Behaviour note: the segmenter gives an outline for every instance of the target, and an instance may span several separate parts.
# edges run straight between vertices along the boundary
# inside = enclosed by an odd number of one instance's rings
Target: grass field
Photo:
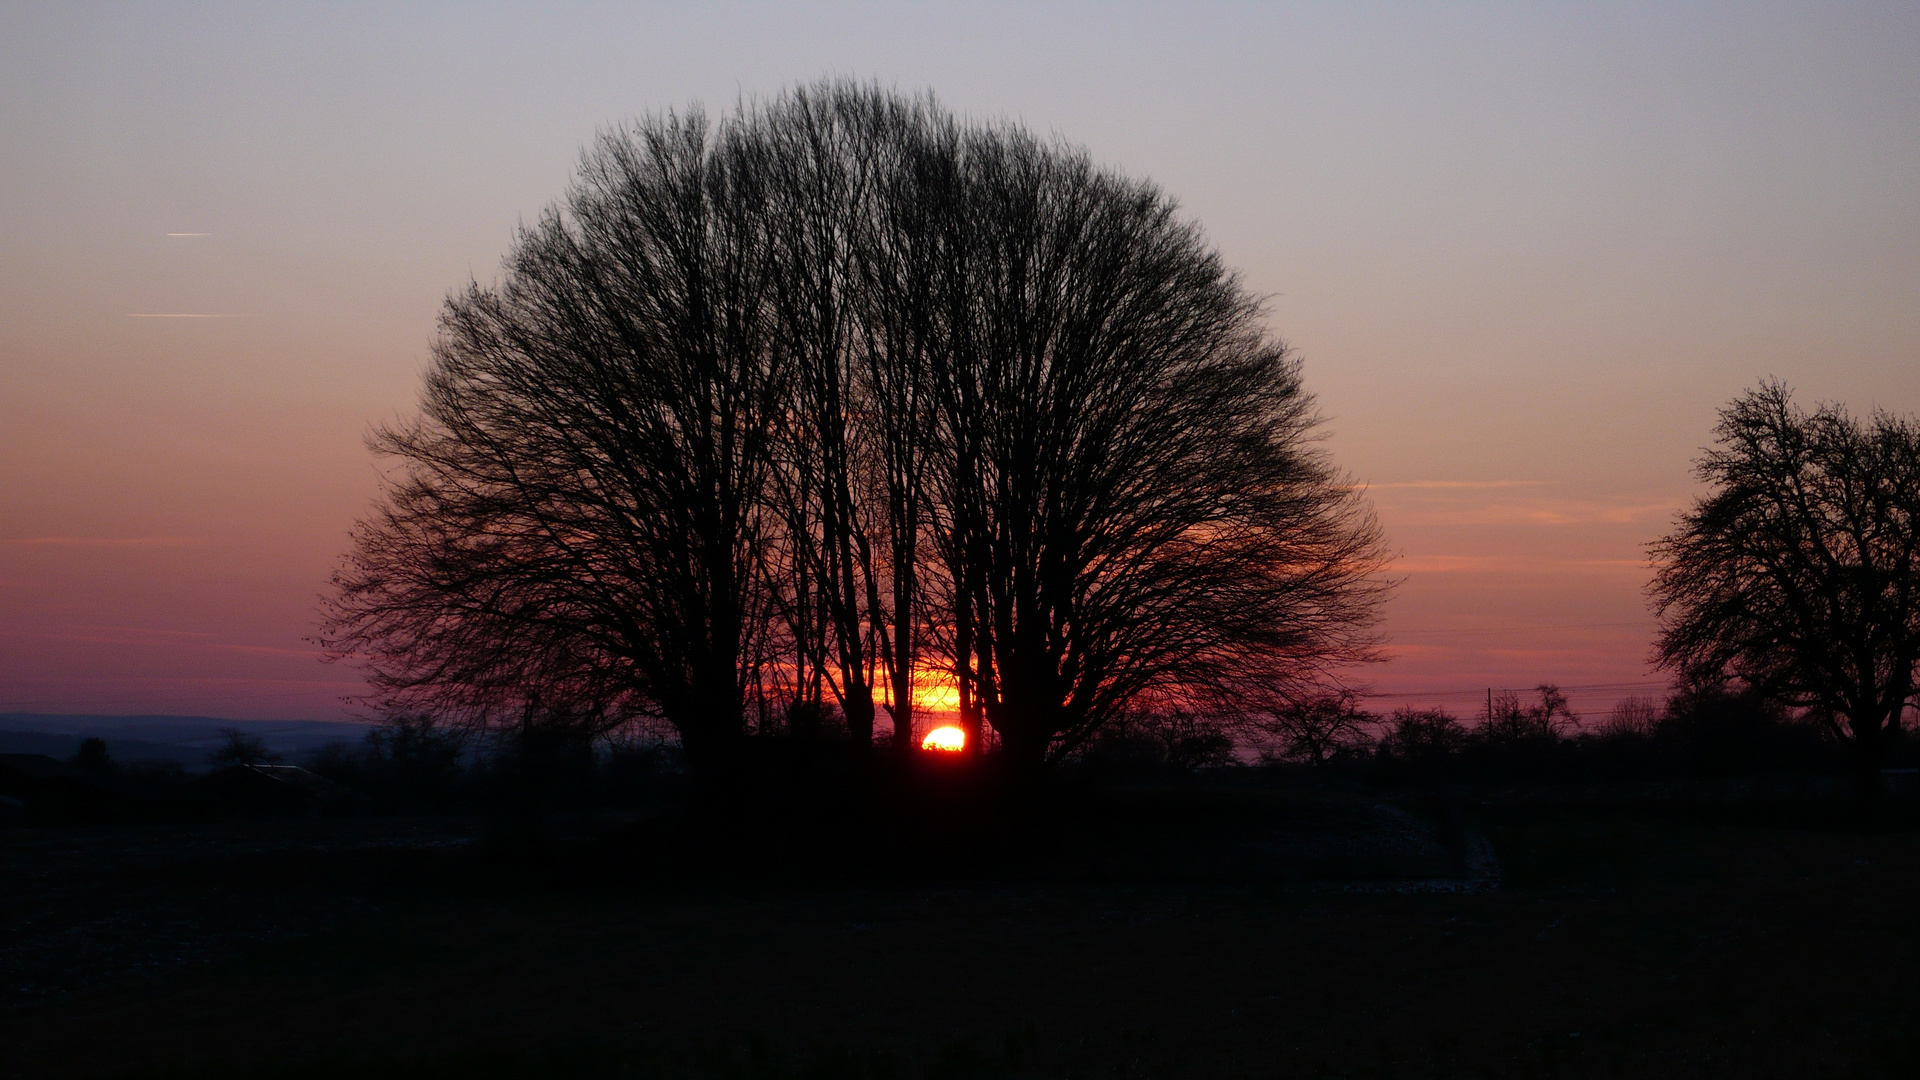
[[[1273,1077],[1920,1076],[1920,834],[1908,827],[1864,829],[1834,806],[1696,807],[1466,796],[1463,811],[1500,860],[1497,888],[1395,877],[1386,862],[1346,865],[1296,858],[1283,873],[1165,861],[1150,842],[1134,871],[1114,860],[1125,838],[1059,846],[1058,855],[999,870],[909,875],[682,874],[654,860],[628,824],[592,819],[557,824],[545,843],[502,851],[475,821],[418,819],[25,832],[0,835],[5,867],[0,1076],[697,1077]],[[1357,795],[1314,801],[1209,799],[1178,827],[1281,813],[1296,840],[1367,800]]]

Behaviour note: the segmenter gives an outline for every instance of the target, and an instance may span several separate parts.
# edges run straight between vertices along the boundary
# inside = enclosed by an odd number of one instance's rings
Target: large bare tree
[[[1011,127],[961,126],[931,102],[846,83],[819,83],[709,126],[698,113],[652,120],[606,136],[587,155],[569,198],[519,237],[497,287],[475,286],[448,300],[418,422],[378,431],[373,444],[401,464],[382,507],[358,529],[322,634],[330,653],[363,661],[386,704],[490,720],[603,726],[641,709],[663,714],[696,757],[719,758],[755,716],[815,716],[830,697],[863,745],[884,702],[900,749],[913,746],[916,679],[943,670],[957,681],[966,723],[991,722],[1008,757],[1031,764],[1072,751],[1109,717],[1134,704],[1225,705],[1241,690],[1303,684],[1369,655],[1381,552],[1371,513],[1325,459],[1297,360],[1264,333],[1260,307],[1158,189],[1093,167],[1082,154]]]
[[[1879,412],[1864,424],[1836,405],[1822,405],[1809,414],[1794,404],[1787,386],[1770,380],[1721,411],[1715,446],[1698,461],[1696,475],[1713,489],[1681,515],[1673,532],[1650,547],[1657,571],[1649,592],[1662,621],[1656,659],[1694,681],[1715,682],[1734,677],[1783,704],[1807,710],[1853,747],[1863,779],[1875,789],[1887,741],[1914,700],[1920,653],[1920,422]]]
[[[1337,665],[1369,659],[1382,558],[1377,527],[1361,496],[1338,476],[1315,441],[1318,418],[1295,357],[1264,333],[1260,306],[1157,188],[1097,168],[1081,153],[1007,127],[975,130],[961,146],[958,211],[950,218],[943,305],[948,339],[939,355],[943,421],[940,530],[966,644],[956,659],[1010,760],[1032,764],[1071,752],[1116,712],[1146,697],[1224,705],[1243,689],[1307,682]]]
[[[477,720],[554,715],[590,725],[655,708],[674,724],[691,755],[709,755],[739,735],[752,655],[766,605],[758,562],[769,532],[765,506],[770,443],[783,401],[767,301],[766,194],[752,148],[734,129],[716,130],[696,111],[608,134],[588,153],[566,202],[520,233],[498,287],[473,286],[447,300],[417,421],[376,431],[373,446],[401,463],[382,507],[355,532],[353,552],[337,575],[321,639],[332,654],[363,660],[377,695],[388,705],[455,712]]]
[[[856,741],[866,743],[874,729],[876,681],[884,685],[896,749],[912,748],[915,679],[922,656],[919,567],[925,464],[934,430],[928,359],[932,336],[926,189],[915,168],[952,141],[953,124],[926,99],[910,99],[847,83],[829,83],[797,90],[751,117],[748,125],[764,151],[771,205],[772,288],[781,348],[787,354],[790,393],[775,489],[787,529],[782,596],[798,666],[816,669],[838,700]]]

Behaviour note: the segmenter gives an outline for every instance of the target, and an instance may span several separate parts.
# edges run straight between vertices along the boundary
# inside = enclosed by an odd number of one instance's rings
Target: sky
[[[1766,376],[1788,380],[1802,401],[1920,413],[1920,5],[1542,4],[127,5],[9,3],[0,14],[0,711],[201,714],[246,719],[347,718],[360,681],[309,645],[327,578],[378,492],[380,467],[362,443],[370,425],[411,414],[442,298],[471,280],[491,281],[516,228],[556,199],[595,132],[639,115],[703,102],[712,112],[830,74],[934,93],[958,114],[1016,120],[1086,147],[1098,162],[1162,185],[1268,304],[1272,331],[1295,348],[1327,419],[1327,450],[1374,500],[1401,582],[1384,615],[1389,660],[1356,673],[1377,708],[1439,704],[1469,715],[1488,689],[1558,683],[1589,717],[1628,694],[1657,694],[1645,548],[1700,491],[1690,472],[1722,405]]]

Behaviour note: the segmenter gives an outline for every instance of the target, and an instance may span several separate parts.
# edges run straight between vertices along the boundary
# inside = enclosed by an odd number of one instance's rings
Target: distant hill
[[[172,761],[191,771],[203,768],[206,752],[174,744],[115,738],[108,740],[109,755],[116,764],[128,764],[146,761]],[[41,754],[64,761],[73,757],[83,736],[20,731],[0,730],[0,753],[15,754]]]
[[[173,761],[192,771],[204,768],[208,754],[223,744],[222,728],[236,728],[261,739],[268,749],[292,762],[332,741],[360,742],[370,724],[342,721],[243,721],[208,717],[153,715],[124,716],[0,713],[0,753],[36,753],[64,759],[74,754],[83,738],[97,737],[106,742],[109,755],[117,762],[128,763],[145,760]]]

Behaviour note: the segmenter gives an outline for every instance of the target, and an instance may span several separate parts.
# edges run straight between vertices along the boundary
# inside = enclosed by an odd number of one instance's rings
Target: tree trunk
[[[855,682],[848,685],[843,708],[850,735],[857,747],[864,750],[871,747],[874,727],[875,707],[871,688],[862,683]]]
[[[1879,815],[1884,799],[1884,779],[1881,772],[1884,761],[1886,727],[1877,716],[1870,723],[1849,717],[1849,727],[1853,729],[1852,754],[1855,776],[1856,792],[1864,813],[1871,818]]]
[[[989,715],[1000,738],[1002,757],[1011,771],[1017,775],[1025,773],[1036,773],[1044,767],[1051,734],[1036,716],[1023,709],[1011,709],[1004,705],[989,709]]]

